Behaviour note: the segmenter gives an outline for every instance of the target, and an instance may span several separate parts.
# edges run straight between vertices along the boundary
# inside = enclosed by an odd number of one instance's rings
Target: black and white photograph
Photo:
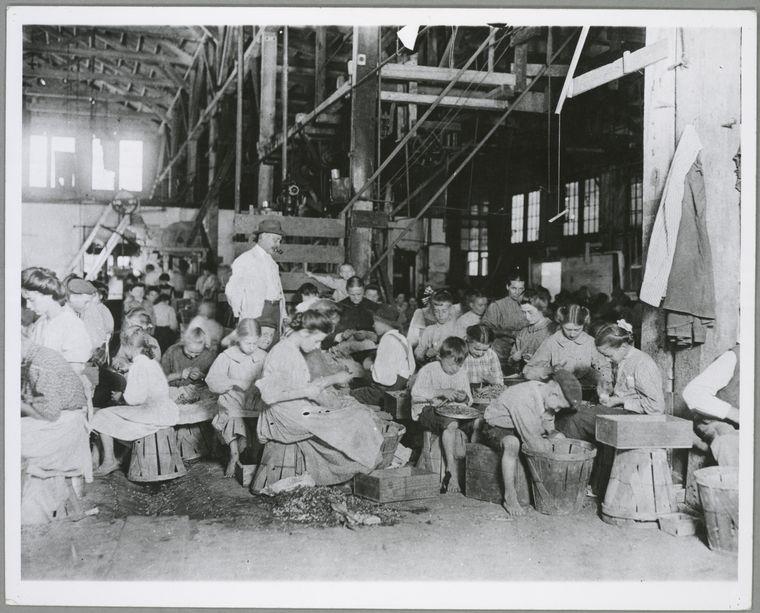
[[[735,10],[525,9],[49,6],[7,8],[5,240],[5,590],[7,603],[31,605],[491,609],[745,609],[751,606],[756,206],[756,12]]]

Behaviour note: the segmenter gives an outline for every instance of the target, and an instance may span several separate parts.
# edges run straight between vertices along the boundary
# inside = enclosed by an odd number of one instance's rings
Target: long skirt
[[[176,425],[178,418],[178,412],[177,405],[167,398],[161,406],[153,405],[133,405],[115,406],[99,410],[95,414],[91,423],[91,429],[121,441],[132,441],[143,438],[162,429]]]
[[[89,445],[89,438],[84,411],[63,411],[58,419],[54,422],[28,417],[21,418],[21,453],[22,467],[27,474],[41,478],[83,476],[87,482],[92,482],[92,464]]]

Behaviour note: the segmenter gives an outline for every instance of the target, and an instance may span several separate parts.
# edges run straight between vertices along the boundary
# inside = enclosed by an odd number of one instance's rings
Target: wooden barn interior
[[[636,348],[651,357],[661,374],[665,419],[691,424],[693,414],[682,395],[688,383],[737,342],[739,332],[740,192],[734,171],[741,138],[741,28],[637,27],[529,27],[495,23],[479,26],[425,25],[403,43],[402,24],[377,26],[66,26],[23,26],[22,268],[40,267],[106,284],[118,335],[123,283],[151,262],[167,273],[183,260],[191,277],[210,267],[224,283],[236,258],[251,249],[259,225],[276,219],[285,234],[275,255],[288,308],[295,307],[301,285],[314,282],[324,297],[332,292],[308,275],[336,275],[345,261],[390,304],[446,287],[467,310],[466,292],[478,290],[492,302],[504,298],[513,271],[518,270],[526,288],[545,287],[551,294],[625,303]],[[235,480],[222,478],[223,462],[205,457],[190,464],[180,478],[152,483],[134,482],[117,472],[84,484],[84,519],[23,527],[21,576],[31,579],[317,579],[440,580],[450,575],[435,561],[445,559],[454,579],[539,580],[552,560],[553,580],[736,579],[736,559],[709,548],[702,515],[696,536],[668,535],[652,517],[602,521],[604,497],[586,497],[576,515],[506,515],[496,485],[478,481],[468,442],[466,495],[448,493],[436,495],[390,503],[394,525],[361,526],[361,513],[334,511],[328,527],[289,523]],[[648,253],[682,136],[693,128],[698,136],[715,300],[706,338],[678,347],[668,343],[666,310],[640,300]],[[665,422],[654,430],[659,463],[671,500],[667,510],[684,526],[697,522],[682,507],[697,492],[693,472],[712,463],[708,452],[668,439]],[[399,403],[382,407],[406,427],[401,442],[416,455],[431,439],[415,431]],[[219,323],[230,331],[235,325],[223,290],[218,293]],[[241,480],[249,479],[260,457],[239,468]],[[413,471],[399,487],[416,488]],[[557,547],[578,553],[557,557]]]

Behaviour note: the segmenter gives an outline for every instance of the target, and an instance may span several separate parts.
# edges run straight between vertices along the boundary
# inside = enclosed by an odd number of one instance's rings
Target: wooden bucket
[[[729,467],[720,465],[701,469],[695,472],[699,494],[703,510],[709,545],[712,550],[735,553],[738,549],[738,467]]]
[[[392,463],[398,445],[406,430],[405,426],[389,420],[383,427],[382,433],[384,438],[381,449],[383,461],[377,468],[381,469],[389,467]]]
[[[617,450],[602,507],[602,518],[614,524],[617,519],[640,521],[656,521],[659,516],[677,511],[671,473],[665,449],[635,449],[631,450]]]
[[[193,461],[209,454],[209,442],[204,432],[202,423],[175,425],[178,442],[180,455],[183,461]]]
[[[172,427],[162,429],[141,439],[133,441],[129,471],[127,477],[130,481],[141,482],[155,482],[173,479],[184,476],[187,472],[180,454],[176,431]]]
[[[251,493],[255,493],[284,478],[301,475],[306,472],[305,461],[303,454],[296,443],[285,444],[269,440],[264,446],[261,461],[256,471],[250,486]]]
[[[542,513],[552,515],[565,515],[579,512],[583,506],[586,490],[590,477],[596,450],[595,445],[576,439],[557,439],[550,441],[551,451],[539,451],[523,449],[531,473],[533,496],[536,510]]]

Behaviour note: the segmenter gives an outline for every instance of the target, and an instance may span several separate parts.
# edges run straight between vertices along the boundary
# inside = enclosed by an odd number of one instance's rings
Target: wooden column
[[[314,106],[318,106],[325,98],[327,73],[326,60],[326,48],[327,44],[326,37],[326,26],[317,26],[315,30],[315,47]]]
[[[266,27],[263,32],[261,46],[261,76],[259,119],[259,144],[267,143],[275,135],[275,130],[277,71],[277,31],[275,27]],[[259,167],[258,188],[258,200],[255,206],[259,206],[265,200],[272,204],[274,192],[274,167],[270,164],[261,163]]]
[[[235,215],[240,213],[241,207],[242,158],[243,134],[243,87],[245,75],[244,66],[244,26],[238,26],[237,31],[237,85],[236,108],[236,121],[235,128],[236,134],[235,149],[236,153],[235,164],[235,183],[234,206]]]
[[[351,135],[350,170],[353,189],[358,191],[364,185],[375,167],[376,109],[378,93],[377,78],[371,77],[363,81],[359,87],[353,92],[351,106]],[[375,68],[378,62],[378,43],[380,32],[379,27],[354,27],[353,38],[353,49],[354,83],[360,81]],[[369,270],[371,257],[372,229],[360,228],[350,230],[348,252],[358,275],[363,276]],[[359,199],[353,206],[353,210],[372,210],[372,201]],[[371,199],[371,189],[364,193],[363,198]]]
[[[218,239],[219,235],[219,196],[217,192],[209,203],[207,211],[204,218],[204,226],[212,252],[212,261],[216,261],[219,243]],[[213,184],[217,173],[217,152],[218,130],[218,120],[215,113],[209,120],[208,147],[208,166],[207,189],[211,190]]]

